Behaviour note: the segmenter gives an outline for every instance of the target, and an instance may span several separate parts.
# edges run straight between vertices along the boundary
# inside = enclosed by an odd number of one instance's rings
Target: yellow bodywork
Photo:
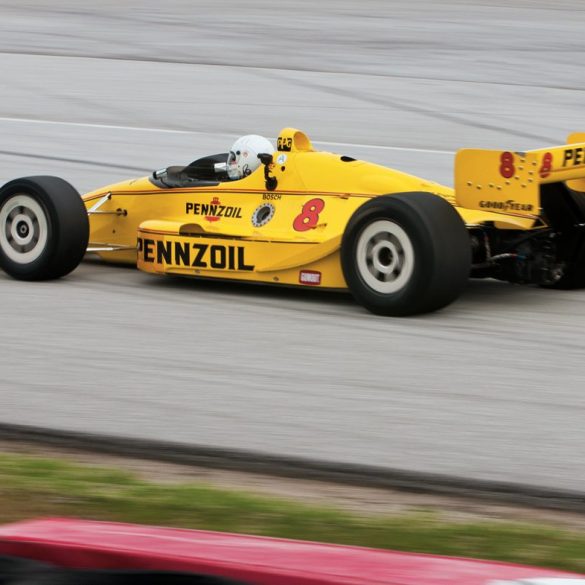
[[[568,181],[569,187],[577,191],[585,191],[585,134],[576,133],[568,137],[568,144],[524,152],[515,152],[495,150],[463,149],[456,154],[455,165],[455,182],[456,204],[461,208],[485,211],[496,211],[505,215],[517,217],[518,227],[529,230],[540,217],[540,185]],[[497,227],[506,228],[510,220],[506,219],[497,223]]]
[[[560,163],[566,158],[566,147],[516,154],[515,169],[519,174],[507,179],[498,173],[503,151],[460,150],[456,160],[456,190],[375,164],[314,150],[308,137],[298,130],[287,128],[280,133],[269,174],[278,181],[275,190],[268,190],[263,166],[242,180],[182,188],[162,188],[146,177],[111,185],[85,195],[84,200],[90,215],[90,251],[94,251],[107,261],[137,264],[139,269],[150,272],[340,289],[346,288],[339,256],[344,230],[352,214],[369,199],[385,194],[425,191],[444,198],[454,205],[465,223],[470,226],[491,222],[501,229],[537,229],[543,225],[539,215],[537,188],[543,155],[550,151],[555,160],[552,175],[558,180],[574,179],[584,174],[573,174]]]

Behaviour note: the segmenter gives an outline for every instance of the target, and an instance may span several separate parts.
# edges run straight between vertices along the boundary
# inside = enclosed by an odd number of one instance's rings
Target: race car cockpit
[[[186,166],[171,166],[153,173],[151,180],[156,186],[164,188],[174,188],[218,185],[220,182],[238,180],[249,176],[263,164],[265,168],[265,173],[268,185],[269,178],[274,184],[274,178],[270,177],[266,166],[272,163],[272,155],[274,148],[271,142],[263,136],[252,134],[239,137],[233,144],[230,152],[204,157],[193,162]]]
[[[150,179],[152,183],[161,188],[173,188],[205,186],[213,186],[225,181],[231,180],[228,175],[227,170],[227,165],[228,153],[222,153],[204,157],[196,160],[186,166],[170,166],[160,170],[154,171]]]

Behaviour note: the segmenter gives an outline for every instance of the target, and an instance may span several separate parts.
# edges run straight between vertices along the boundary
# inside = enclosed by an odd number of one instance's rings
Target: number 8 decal
[[[516,171],[514,164],[514,155],[510,152],[503,152],[500,157],[500,165],[499,169],[501,176],[508,179],[513,177],[515,175]]]
[[[547,178],[550,174],[552,170],[553,156],[551,152],[546,152],[543,157],[541,166],[539,172],[541,178]]]
[[[317,226],[319,219],[319,215],[323,210],[325,206],[325,203],[322,199],[314,198],[305,203],[302,207],[301,213],[293,220],[293,227],[295,231],[300,231],[300,232],[315,228]]]

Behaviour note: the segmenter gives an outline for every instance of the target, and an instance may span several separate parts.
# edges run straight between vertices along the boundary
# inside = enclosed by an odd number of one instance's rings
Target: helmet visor
[[[240,173],[238,167],[238,159],[236,154],[234,151],[230,151],[228,155],[227,162],[227,166],[226,170],[229,178],[232,179],[237,179],[241,178]]]

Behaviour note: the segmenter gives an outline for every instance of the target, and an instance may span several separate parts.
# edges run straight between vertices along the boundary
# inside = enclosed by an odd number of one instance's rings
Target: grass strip
[[[60,460],[0,453],[0,523],[48,515],[71,516],[94,519],[244,533],[448,555],[465,556],[537,565],[585,573],[585,533],[534,524],[496,521],[460,523],[442,521],[439,512],[430,510],[383,517],[360,516],[332,508],[302,504],[238,491],[220,489],[196,483],[165,485],[143,480],[123,471],[70,463]]]

